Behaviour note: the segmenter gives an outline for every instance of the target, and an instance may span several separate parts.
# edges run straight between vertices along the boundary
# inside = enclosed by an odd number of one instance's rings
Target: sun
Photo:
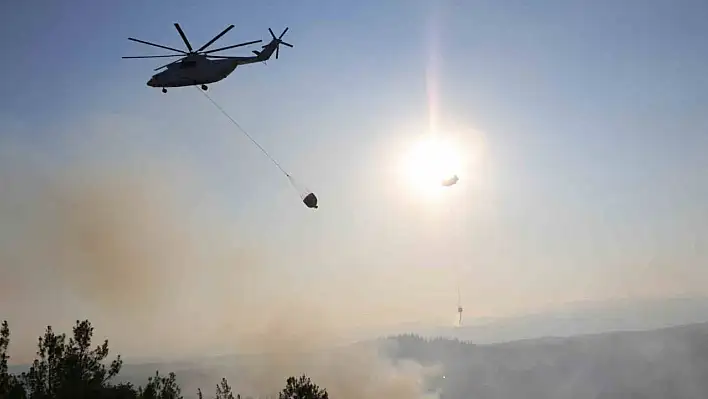
[[[442,186],[443,181],[459,173],[461,168],[461,160],[455,146],[439,137],[431,135],[427,135],[414,143],[404,158],[402,165],[402,171],[411,187],[419,194],[428,197],[434,197],[447,188]]]

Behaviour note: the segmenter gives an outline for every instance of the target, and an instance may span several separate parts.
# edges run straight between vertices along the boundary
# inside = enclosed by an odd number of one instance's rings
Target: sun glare
[[[443,180],[447,179],[459,173],[461,165],[459,155],[452,144],[432,136],[427,136],[416,142],[415,142],[403,163],[403,172],[411,186],[421,195],[429,196],[433,196],[447,188],[442,186]]]

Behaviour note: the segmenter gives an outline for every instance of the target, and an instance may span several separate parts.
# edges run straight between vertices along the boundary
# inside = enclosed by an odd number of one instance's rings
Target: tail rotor
[[[279,47],[281,44],[291,48],[293,48],[293,45],[283,41],[282,39],[285,34],[288,30],[290,28],[286,27],[282,33],[277,38],[271,28],[268,29],[273,39],[271,43],[275,43],[275,58],[278,59],[279,55]],[[263,46],[264,48],[267,46]]]

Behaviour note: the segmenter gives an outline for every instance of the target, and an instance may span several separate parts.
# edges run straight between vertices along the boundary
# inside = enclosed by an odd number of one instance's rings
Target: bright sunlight
[[[402,167],[402,171],[408,180],[413,189],[419,194],[428,197],[434,197],[439,193],[446,188],[442,186],[443,180],[448,179],[460,172],[461,162],[459,155],[454,146],[450,143],[432,135],[428,135],[415,142],[410,151],[404,159]]]

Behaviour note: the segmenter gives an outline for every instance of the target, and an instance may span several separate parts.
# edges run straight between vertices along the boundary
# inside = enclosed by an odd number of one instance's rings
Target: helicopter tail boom
[[[294,46],[281,40],[289,28],[286,27],[279,37],[276,37],[271,28],[268,29],[273,39],[267,44],[262,46],[263,50],[259,51],[255,50],[252,52],[255,54],[258,61],[268,61],[275,52],[275,58],[278,59],[279,55],[279,47],[281,44],[291,48]]]

